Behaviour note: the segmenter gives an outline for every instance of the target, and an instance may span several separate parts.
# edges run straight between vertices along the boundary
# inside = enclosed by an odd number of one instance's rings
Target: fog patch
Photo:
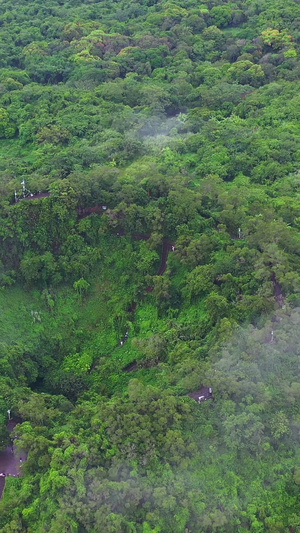
[[[186,122],[187,114],[180,113],[175,116],[168,118],[163,118],[159,116],[155,116],[151,117],[135,132],[135,136],[142,141],[147,151],[155,152],[159,149],[166,147],[175,142],[191,134],[186,132]]]

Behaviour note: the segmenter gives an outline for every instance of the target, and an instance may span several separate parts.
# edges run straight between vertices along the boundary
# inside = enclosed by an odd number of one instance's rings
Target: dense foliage
[[[6,426],[8,408],[24,422],[16,427],[19,446],[29,454],[21,478],[8,478],[0,508],[0,531],[4,533],[171,533],[300,532],[300,465],[299,442],[300,420],[299,346],[300,302],[300,153],[299,98],[300,5],[292,0],[204,0],[202,4],[194,0],[47,0],[2,0],[0,7],[0,377],[0,442],[3,449],[10,440]],[[213,400],[198,404],[187,394],[207,385],[213,387]],[[31,193],[50,191],[48,196],[14,202],[14,191],[21,198],[23,179]]]

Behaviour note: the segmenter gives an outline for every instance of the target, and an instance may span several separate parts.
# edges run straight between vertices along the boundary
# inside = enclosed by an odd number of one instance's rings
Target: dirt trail
[[[274,291],[274,296],[277,303],[281,309],[283,308],[284,304],[284,297],[280,283],[278,282],[274,273],[272,273],[272,277],[271,277],[273,285]]]
[[[79,217],[79,218],[83,218],[90,215],[90,214],[97,213],[103,213],[108,208],[104,205],[97,205],[97,206],[85,208],[78,208],[77,212]]]
[[[161,262],[158,270],[156,275],[158,276],[162,276],[165,272],[167,267],[167,263],[169,252],[175,250],[175,243],[170,241],[166,238],[163,239],[162,251]],[[149,285],[146,289],[147,294],[148,293],[153,292],[154,287]]]
[[[132,361],[134,362],[128,364],[127,366],[122,369],[122,370],[126,372],[130,372],[133,371],[138,370],[138,364],[136,360]]]
[[[151,234],[134,233],[133,232],[132,237],[133,239],[139,241],[146,241],[150,239],[151,235]]]
[[[20,198],[20,200],[31,200],[43,198],[48,197],[52,194],[49,192],[39,192],[41,193],[34,194],[27,196],[24,198]]]
[[[212,388],[210,387],[205,386],[200,389],[196,391],[188,393],[187,395],[199,403],[212,399],[213,399]]]
[[[164,238],[163,241],[162,254],[160,267],[159,268],[157,274],[159,276],[163,275],[166,270],[168,257],[170,251],[174,251],[175,249],[175,243],[174,243],[170,241],[166,238]]]
[[[0,498],[1,500],[5,485],[5,479],[7,476],[20,477],[21,473],[20,467],[22,463],[19,459],[26,460],[26,453],[17,451],[16,447],[13,439],[11,443],[4,450],[0,452]],[[19,419],[11,419],[7,425],[8,430],[11,432],[21,420]]]

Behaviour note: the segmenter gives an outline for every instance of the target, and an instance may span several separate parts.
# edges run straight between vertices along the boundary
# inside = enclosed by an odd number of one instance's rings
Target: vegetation
[[[18,533],[227,533],[300,532],[300,462],[299,445],[300,413],[299,352],[300,296],[300,153],[299,98],[300,5],[290,0],[255,1],[195,0],[80,0],[18,0],[2,0],[0,7],[0,423],[0,448],[8,445],[7,408],[23,420],[15,429],[19,447],[29,453],[20,478],[8,478],[0,505],[0,533]],[[187,395],[205,385],[213,388],[213,400],[197,403]],[[51,194],[14,201],[14,194],[22,198],[22,180],[33,194],[47,191]]]

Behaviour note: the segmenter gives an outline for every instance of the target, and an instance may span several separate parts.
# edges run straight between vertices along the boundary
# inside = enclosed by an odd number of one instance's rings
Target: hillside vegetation
[[[1,0],[0,13],[0,448],[8,446],[7,409],[22,420],[15,430],[19,447],[29,453],[20,478],[7,477],[0,507],[0,533],[300,533],[300,368],[299,364],[300,290],[300,3],[290,0],[204,0],[202,4],[195,0],[46,0]],[[214,398],[198,403],[187,394],[211,386]],[[31,194],[50,193],[22,200],[22,180]]]

